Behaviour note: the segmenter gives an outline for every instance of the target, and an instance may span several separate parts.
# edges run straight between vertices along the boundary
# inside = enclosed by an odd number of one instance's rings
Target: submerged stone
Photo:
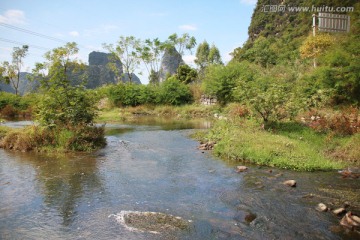
[[[353,230],[360,227],[360,217],[357,216],[352,214],[353,213],[349,212],[341,219],[340,224],[341,225],[345,227],[349,228]]]
[[[114,216],[117,221],[131,231],[135,231],[157,233],[166,232],[180,230],[184,230],[189,228],[189,221],[185,220],[180,217],[162,213],[158,212],[150,212],[128,211],[122,211],[116,215],[109,215]]]
[[[238,172],[243,172],[248,170],[249,169],[245,166],[237,166],[236,171],[236,172],[240,173]]]
[[[333,209],[333,213],[337,215],[340,215],[346,212],[346,209],[344,208],[338,208],[334,210]]]
[[[317,211],[321,212],[325,212],[329,209],[328,208],[325,204],[321,203],[319,203],[316,208]]]
[[[283,184],[287,186],[294,187],[296,187],[296,181],[294,180],[286,180],[288,181],[284,181]]]

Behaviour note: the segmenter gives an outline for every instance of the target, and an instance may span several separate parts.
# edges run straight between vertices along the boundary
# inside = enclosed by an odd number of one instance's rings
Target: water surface
[[[148,121],[144,123],[130,124],[107,124],[107,147],[92,154],[71,154],[64,156],[56,156],[34,153],[23,153],[0,150],[0,239],[71,239],[353,239],[360,236],[337,227],[340,219],[329,212],[321,213],[314,210],[317,203],[322,202],[333,207],[341,206],[347,200],[350,204],[350,210],[360,212],[360,186],[359,179],[343,179],[337,172],[301,173],[274,169],[249,166],[249,171],[241,174],[234,172],[235,164],[223,161],[196,149],[198,143],[188,137],[193,128],[202,128],[209,123]],[[170,214],[191,221],[189,230],[157,234],[144,232],[132,231],[119,224],[113,216],[122,211],[149,211]],[[296,179],[298,184],[297,188],[289,188],[280,183],[288,179]]]

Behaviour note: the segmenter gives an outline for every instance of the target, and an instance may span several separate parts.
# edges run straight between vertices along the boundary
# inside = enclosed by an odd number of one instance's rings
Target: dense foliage
[[[192,101],[192,95],[190,89],[186,84],[181,82],[174,76],[167,79],[166,81],[159,85],[138,85],[130,83],[120,83],[116,85],[111,85],[104,87],[106,96],[110,99],[114,106],[136,106],[144,104],[174,105],[181,105],[193,102]]]

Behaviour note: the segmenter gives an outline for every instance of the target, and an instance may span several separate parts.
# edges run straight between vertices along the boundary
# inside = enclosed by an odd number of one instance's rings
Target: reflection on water
[[[53,156],[44,154],[11,152],[0,150],[0,239],[115,239],[318,239],[350,239],[359,236],[341,230],[335,233],[331,230],[333,226],[337,226],[340,219],[330,213],[320,213],[314,210],[317,203],[323,202],[333,207],[339,206],[347,200],[350,204],[350,211],[359,212],[360,186],[358,179],[343,179],[336,173],[297,173],[289,171],[275,170],[250,166],[248,172],[239,174],[234,171],[234,165],[219,160],[206,153],[196,150],[197,143],[187,137],[192,130],[178,130],[203,127],[200,123],[175,121],[157,122],[148,118],[136,124],[107,124],[107,147],[92,154],[71,154],[63,156]],[[192,222],[189,230],[157,234],[129,231],[111,217],[123,211],[159,212],[179,216]],[[280,183],[288,179],[297,179],[298,188],[288,188]]]

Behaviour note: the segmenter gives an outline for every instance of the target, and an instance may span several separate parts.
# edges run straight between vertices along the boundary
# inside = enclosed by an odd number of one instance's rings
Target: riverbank
[[[198,131],[193,137],[202,143],[217,142],[212,148],[214,155],[234,163],[250,163],[267,166],[300,171],[323,171],[343,169],[347,167],[360,167],[360,133],[349,135],[340,135],[333,132],[322,132],[316,131],[305,124],[298,121],[285,121],[264,125],[254,117],[244,108],[234,103],[222,108],[218,106],[206,106],[193,104],[181,106],[158,106],[144,105],[136,107],[116,108],[109,108],[100,110],[96,123],[132,123],[137,124],[148,117],[155,117],[155,122],[159,120],[172,120],[186,122],[206,119],[206,129],[211,125],[210,129]],[[90,151],[103,147],[105,143],[105,138],[101,137],[103,130],[62,130],[55,134],[42,128],[33,126],[20,130],[14,130],[2,126],[0,129],[1,147],[21,151],[46,151],[50,152],[83,151]]]
[[[148,116],[163,117],[183,119],[204,118],[211,118],[217,113],[221,112],[221,108],[218,106],[206,106],[202,105],[192,104],[193,105],[173,106],[167,106],[143,105],[135,107],[114,108],[106,109],[102,109],[97,117],[96,122],[101,123],[127,122],[134,120],[139,117],[144,116]]]
[[[278,124],[269,129],[264,129],[262,124],[252,119],[228,119],[217,121],[209,131],[198,132],[192,136],[203,143],[210,142],[216,143],[213,148],[213,153],[217,156],[227,160],[242,163],[249,163],[299,171],[320,171],[337,170],[354,166],[359,166],[360,153],[360,134],[356,134],[352,136],[340,136],[318,133],[305,126],[295,122],[287,122]]]
[[[128,122],[134,121],[142,116],[148,116],[167,117],[180,119],[209,118],[213,123],[211,129],[204,131],[199,131],[192,136],[203,143],[210,142],[216,142],[213,148],[213,152],[216,156],[230,161],[242,163],[249,163],[299,171],[322,171],[337,170],[354,166],[358,167],[360,164],[360,134],[346,135],[337,135],[332,132],[326,133],[318,132],[306,125],[295,121],[281,122],[264,127],[263,123],[251,117],[249,112],[244,108],[234,105],[230,105],[223,108],[216,106],[187,105],[178,107],[166,106],[143,106],[111,109],[101,111],[97,120],[99,122],[119,122],[123,121]]]

